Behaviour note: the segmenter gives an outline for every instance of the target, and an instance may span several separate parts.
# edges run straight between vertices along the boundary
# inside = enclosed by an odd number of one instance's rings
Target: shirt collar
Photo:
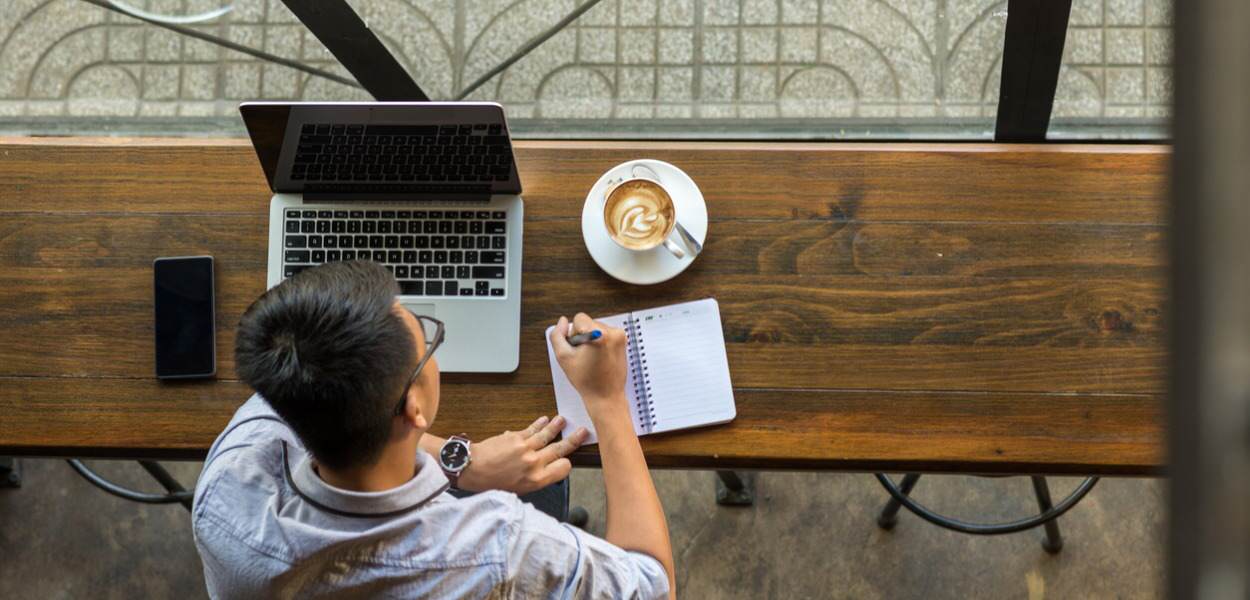
[[[414,477],[398,487],[379,492],[363,492],[341,489],[326,483],[313,469],[311,454],[304,452],[290,451],[287,444],[283,442],[284,475],[288,483],[299,496],[317,508],[340,516],[377,518],[394,516],[416,509],[449,489],[449,481],[431,456],[422,450],[417,451],[417,471]]]

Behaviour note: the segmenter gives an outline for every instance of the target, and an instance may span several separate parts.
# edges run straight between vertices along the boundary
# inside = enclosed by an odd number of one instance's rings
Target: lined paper
[[[737,416],[718,306],[714,298],[600,318],[603,323],[626,330],[632,337],[634,330],[638,333],[637,355],[632,344],[626,352],[634,372],[627,373],[626,390],[635,432],[639,435],[728,422]],[[563,435],[568,435],[578,427],[586,427],[591,434],[586,443],[597,443],[597,436],[580,396],[564,374],[548,341],[549,358],[559,413],[568,420]],[[635,390],[649,387],[640,396]]]

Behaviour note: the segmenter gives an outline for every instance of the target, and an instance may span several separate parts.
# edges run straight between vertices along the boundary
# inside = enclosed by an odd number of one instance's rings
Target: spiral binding
[[[645,343],[640,332],[638,319],[630,317],[628,321],[627,337],[629,342],[630,352],[627,360],[638,404],[635,409],[640,428],[645,432],[650,433],[658,423],[655,411],[654,401],[651,395],[651,384],[645,349]]]

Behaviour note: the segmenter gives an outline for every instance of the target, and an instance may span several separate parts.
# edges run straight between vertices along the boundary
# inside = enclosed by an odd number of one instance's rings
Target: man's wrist
[[[594,399],[586,402],[588,414],[597,431],[602,431],[606,428],[625,426],[632,432],[632,423],[630,417],[628,403],[623,393],[613,397]]]

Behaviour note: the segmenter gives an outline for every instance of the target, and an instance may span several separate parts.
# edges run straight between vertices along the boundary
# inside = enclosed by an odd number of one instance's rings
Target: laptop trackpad
[[[434,304],[410,303],[401,301],[401,304],[406,308],[418,315],[432,317],[436,317]]]

